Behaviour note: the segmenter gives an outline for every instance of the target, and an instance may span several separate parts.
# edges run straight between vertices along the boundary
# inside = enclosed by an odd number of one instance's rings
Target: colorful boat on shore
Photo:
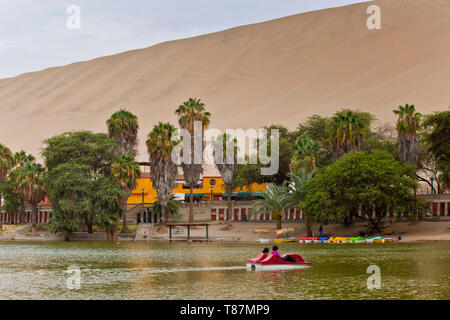
[[[261,253],[253,259],[247,260],[246,266],[247,270],[255,271],[264,270],[278,270],[301,269],[310,268],[314,264],[311,262],[305,262],[301,256],[297,254],[289,254],[296,262],[283,261],[281,258],[285,257],[285,254],[279,257],[269,254]]]
[[[274,239],[273,242],[276,243],[281,243],[296,242],[296,238],[292,237],[290,238],[286,238]]]
[[[366,238],[362,237],[350,237],[350,243],[366,243]]]
[[[319,243],[319,238],[317,237],[303,237],[299,239],[299,243]]]
[[[328,242],[331,243],[350,243],[350,237],[332,237],[328,239]]]

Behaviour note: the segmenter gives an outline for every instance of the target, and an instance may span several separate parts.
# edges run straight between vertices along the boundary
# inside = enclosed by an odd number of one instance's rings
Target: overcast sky
[[[71,1],[59,0],[0,0],[0,78],[10,77],[23,73],[95,58],[134,49],[147,47],[165,41],[189,37],[222,30],[241,25],[265,21],[298,13],[362,2],[362,0],[75,0]],[[67,26],[67,19],[74,15],[66,12],[70,5],[77,5],[80,10],[81,29],[70,30]]]

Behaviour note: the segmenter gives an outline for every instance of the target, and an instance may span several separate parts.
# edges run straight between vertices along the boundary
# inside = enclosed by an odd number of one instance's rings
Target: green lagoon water
[[[309,245],[292,243],[280,246],[282,253],[300,253],[306,260],[316,263],[312,268],[305,270],[271,271],[246,271],[245,260],[253,257],[262,249],[263,245],[235,243],[123,243],[119,244],[74,242],[70,243],[31,243],[5,242],[0,244],[0,299],[253,299],[286,299],[290,300],[313,299],[450,299],[450,243],[396,244],[349,244]],[[368,276],[367,269],[370,265],[377,265],[381,271],[381,289],[369,290],[366,285]],[[80,270],[80,288],[69,290],[66,283],[71,275],[67,273],[68,266],[78,266]]]

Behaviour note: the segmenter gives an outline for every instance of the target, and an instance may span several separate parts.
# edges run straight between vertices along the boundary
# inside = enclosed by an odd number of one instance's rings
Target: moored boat
[[[301,256],[297,254],[288,254],[297,262],[284,261],[276,256],[269,254],[260,253],[258,256],[253,259],[247,260],[247,265],[246,263],[247,270],[278,270],[301,269],[312,267],[313,263],[311,262],[305,262]],[[281,258],[282,258],[286,255],[282,255]]]
[[[350,243],[366,243],[366,239],[363,237],[350,237]]]
[[[299,243],[317,243],[319,242],[319,238],[317,237],[302,237],[299,239]]]
[[[297,239],[293,237],[291,238],[286,238],[274,239],[273,242],[276,243],[280,243],[295,242],[296,240]]]

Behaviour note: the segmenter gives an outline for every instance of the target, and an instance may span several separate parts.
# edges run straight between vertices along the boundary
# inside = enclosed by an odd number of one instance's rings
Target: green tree
[[[40,164],[34,163],[27,163],[23,166],[19,166],[15,171],[16,182],[17,192],[24,201],[25,202],[30,204],[32,209],[32,233],[36,232],[36,228],[37,208],[38,203],[44,200],[46,195],[46,189],[44,186],[45,170]]]
[[[119,158],[125,155],[129,155],[133,160],[137,153],[138,135],[138,131],[139,127],[138,122],[138,118],[132,113],[124,109],[121,109],[114,113],[106,122],[108,131],[108,135],[116,141],[116,152]],[[121,181],[121,185],[129,195],[134,188],[136,183],[130,180],[128,183],[123,183],[126,181]],[[123,230],[127,229],[126,204],[126,200],[124,204],[122,199],[117,199],[122,203],[123,221]],[[123,177],[126,180],[130,177]],[[123,160],[117,160],[119,163]]]
[[[7,175],[9,171],[14,165],[14,159],[13,154],[12,154],[10,149],[4,145],[0,143],[0,187],[2,186],[3,182]],[[0,214],[2,210],[2,194],[0,189]],[[2,223],[0,220],[0,231],[2,228]]]
[[[109,137],[114,139],[116,142],[116,151],[118,155],[128,154],[135,157],[137,153],[138,135],[139,124],[138,123],[138,118],[132,113],[124,109],[121,109],[115,113],[106,121]]]
[[[121,190],[120,185],[114,181],[111,171],[112,164],[117,157],[116,150],[116,141],[103,133],[94,133],[87,131],[75,131],[61,134],[46,140],[42,154],[48,171],[46,184],[54,213],[52,221],[54,232],[61,232],[69,237],[84,222],[89,233],[93,232],[92,227],[96,220],[96,215],[101,213],[95,209],[99,200],[95,195],[98,190],[100,181],[109,181],[109,188]],[[117,236],[117,222],[106,229],[108,237],[112,240]],[[121,194],[118,190],[116,194],[118,200]],[[116,217],[117,211],[113,213],[109,212],[112,216]]]
[[[180,202],[176,200],[175,201],[175,197],[172,193],[170,196],[166,207],[166,211],[168,215],[175,215],[179,213],[180,206]],[[162,209],[161,203],[158,201],[156,201],[153,206],[153,212],[156,214],[163,214]]]
[[[203,141],[204,131],[209,125],[211,114],[206,111],[204,103],[200,99],[194,98],[190,98],[186,101],[174,112],[178,117],[178,121],[181,128],[187,130],[190,134],[191,138],[189,147],[191,151],[190,156],[190,162],[181,164],[183,171],[185,181],[190,187],[190,197],[189,218],[189,222],[193,222],[194,217],[193,208],[193,188],[197,185],[201,175],[203,172],[203,167],[202,163],[197,163],[194,158],[195,152],[195,139],[196,137],[194,133],[195,123],[197,121],[201,123],[201,141],[197,141],[197,143],[201,143],[202,155],[206,144]]]
[[[286,205],[288,207],[296,207],[300,210],[302,210],[301,203],[305,200],[306,196],[305,186],[306,182],[312,178],[316,170],[307,171],[304,167],[296,172],[299,174],[290,174],[290,181],[287,182]],[[312,232],[310,222],[310,218],[308,212],[305,210],[303,210],[303,217],[308,238],[312,236]]]
[[[134,157],[129,154],[124,154],[116,159],[111,168],[111,172],[115,180],[121,187],[124,192],[122,196],[118,200],[120,205],[120,209],[123,215],[123,230],[125,231],[127,227],[126,219],[127,203],[128,198],[131,194],[132,190],[136,188],[137,184],[137,180],[141,174],[139,163],[135,161]]]
[[[431,115],[426,116],[423,125],[425,129],[425,135],[424,139],[428,150],[433,156],[436,162],[436,166],[440,173],[438,180],[442,184],[441,193],[446,189],[450,188],[450,115],[450,111],[444,111],[442,112],[437,112]]]
[[[328,124],[328,133],[333,154],[336,159],[350,152],[355,150],[357,151],[362,150],[366,136],[369,132],[371,123],[373,119],[372,115],[368,113],[359,112],[351,110],[342,110],[344,111],[337,112],[330,120]]]
[[[393,110],[394,114],[398,115],[397,127],[399,144],[399,149],[400,159],[403,163],[408,164],[417,165],[419,154],[418,129],[419,130],[421,118],[422,117],[420,113],[416,112],[414,105],[410,105],[406,104],[405,106],[399,106],[399,110]]]
[[[159,122],[149,134],[146,142],[150,163],[150,172],[152,181],[157,193],[158,200],[162,207],[162,216],[165,225],[167,223],[166,210],[174,184],[175,184],[177,171],[177,165],[172,160],[172,152],[175,146],[181,142],[176,139],[176,130],[174,126],[169,123],[165,123]]]
[[[16,152],[13,156],[14,158],[13,162],[14,166],[4,181],[4,186],[0,192],[2,192],[4,196],[5,202],[5,211],[8,213],[15,213],[20,212],[23,220],[25,216],[25,202],[22,198],[18,191],[18,183],[17,169],[31,163],[35,162],[35,158],[32,154],[28,154],[22,150],[20,152]]]
[[[309,172],[316,170],[317,166],[317,160],[320,149],[320,144],[316,141],[308,137],[304,137],[297,140],[294,146],[294,152],[293,157],[291,163],[291,171],[296,173],[302,168]]]
[[[356,215],[360,209],[364,212],[371,231],[380,231],[382,227],[382,222],[390,210],[397,212],[408,211],[415,214],[419,207],[413,192],[419,186],[411,174],[415,169],[411,166],[402,164],[394,159],[392,155],[385,151],[375,151],[370,153],[366,152],[357,152],[351,153],[340,159],[333,164],[322,169],[311,179],[307,182],[305,187],[306,197],[301,206],[310,213],[314,221],[324,223],[340,221],[351,221],[352,217]],[[376,217],[372,218],[372,208],[377,213]]]
[[[270,183],[267,187],[267,192],[264,194],[262,199],[259,199],[254,202],[253,205],[254,212],[258,215],[262,212],[270,212],[272,215],[272,219],[276,219],[276,226],[277,230],[280,230],[282,226],[282,219],[284,210],[288,207],[287,196],[287,188],[285,184],[278,186],[274,184]]]

